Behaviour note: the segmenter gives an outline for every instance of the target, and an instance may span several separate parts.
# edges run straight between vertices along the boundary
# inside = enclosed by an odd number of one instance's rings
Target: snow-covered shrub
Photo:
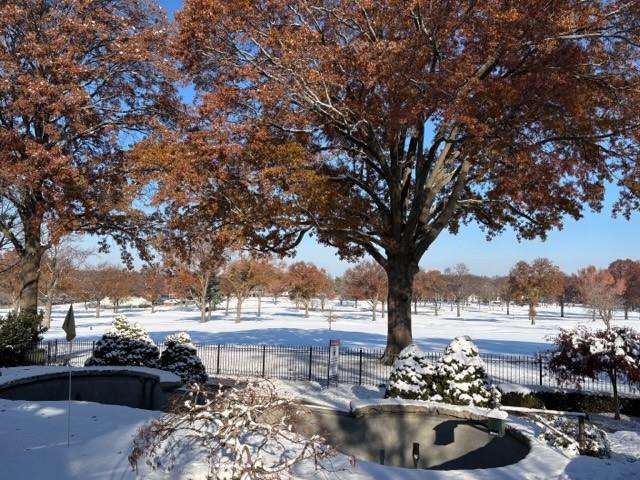
[[[85,362],[85,366],[100,366],[113,365],[159,367],[159,349],[153,342],[146,331],[137,324],[132,324],[123,316],[117,316],[113,321],[112,326],[95,345],[93,355]]]
[[[46,329],[41,327],[42,319],[42,313],[36,315],[23,313],[16,313],[10,310],[5,317],[0,317],[0,366],[7,367],[29,363],[27,358],[29,350],[33,348],[42,337],[40,336]]]
[[[611,454],[611,448],[605,432],[594,425],[586,422],[584,431],[585,439],[583,448],[579,448],[578,441],[579,435],[578,424],[576,420],[562,417],[557,417],[549,423],[552,427],[566,435],[566,437],[547,427],[542,435],[544,440],[552,446],[563,450],[570,454],[575,455],[579,454],[603,458],[608,458]]]
[[[493,386],[489,384],[484,363],[480,357],[478,349],[468,336],[461,336],[453,339],[446,348],[443,356],[436,366],[438,383],[437,391],[431,393],[432,398],[435,394],[442,396],[442,402],[459,405],[473,405],[483,407],[494,407],[500,404],[500,392]]]
[[[390,376],[386,393],[387,397],[394,397],[408,399],[417,399],[426,400],[425,395],[427,391],[427,381],[435,372],[434,368],[429,363],[424,353],[416,345],[412,344],[403,349],[395,360]]]
[[[179,333],[172,334],[165,337],[164,341],[164,345],[167,346],[172,343],[183,344],[192,344],[192,340],[190,336],[187,332],[177,332]]]
[[[403,350],[395,361],[390,377],[386,396],[392,397],[433,401],[461,405],[472,405],[492,408],[500,404],[500,392],[488,382],[484,363],[479,356],[479,351],[468,336],[454,338],[446,348],[444,354],[435,365],[431,365],[425,355],[413,344]]]
[[[190,336],[185,332],[181,332],[177,334],[167,336],[163,342],[166,347],[162,353],[160,360],[160,368],[170,371],[180,376],[182,380],[185,384],[200,383],[206,383],[208,378],[205,367],[202,362],[198,357],[196,348],[192,344]]]
[[[249,383],[246,387],[221,388],[214,392],[209,392],[197,384],[192,385],[188,400],[182,405],[175,405],[171,411],[145,426],[134,441],[134,447],[128,459],[134,469],[142,458],[154,469],[174,470],[177,462],[184,460],[178,455],[187,452],[189,458],[204,459],[208,464],[207,479],[251,480],[290,478],[290,470],[298,463],[308,460],[315,463],[317,468],[323,468],[323,459],[330,457],[335,453],[321,436],[300,434],[297,427],[312,416],[306,408],[292,398],[282,396],[270,382]]]
[[[631,328],[627,327],[612,327],[608,329],[592,331],[584,327],[578,327],[571,330],[562,329],[560,334],[553,338],[556,348],[549,363],[550,370],[554,372],[560,383],[573,383],[579,388],[584,378],[597,379],[600,374],[605,373],[612,383],[616,418],[619,418],[619,401],[617,389],[618,379],[625,379],[630,383],[640,384],[640,334]]]

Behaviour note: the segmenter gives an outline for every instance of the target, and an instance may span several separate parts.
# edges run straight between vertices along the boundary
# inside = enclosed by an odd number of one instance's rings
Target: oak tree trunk
[[[535,315],[536,317],[535,305],[533,304],[529,304],[529,316],[531,323],[531,325],[535,325]]]
[[[18,303],[20,311],[34,316],[37,314],[38,300],[38,283],[39,279],[41,258],[45,248],[41,245],[40,232],[40,227],[38,224],[37,227],[27,228],[25,232],[25,246],[20,256],[20,290]]]
[[[258,308],[257,317],[260,318],[261,316],[261,297],[262,296],[258,295]]]
[[[96,318],[100,318],[101,302],[101,300],[99,299],[97,300],[96,311]]]
[[[386,348],[382,360],[387,365],[392,364],[398,354],[407,346],[412,343],[411,314],[411,300],[413,296],[413,285],[414,277],[418,270],[418,265],[408,256],[403,257],[389,258],[386,267],[388,282],[388,297],[387,304],[388,332]]]

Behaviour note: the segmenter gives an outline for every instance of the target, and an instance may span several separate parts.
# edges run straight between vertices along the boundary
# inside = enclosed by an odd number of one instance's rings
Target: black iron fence
[[[328,346],[299,346],[232,344],[194,344],[210,376],[260,377],[299,381],[313,381],[323,384],[328,382],[330,371],[330,350]],[[480,354],[487,367],[487,372],[495,382],[532,387],[559,387],[558,381],[548,367],[548,357],[542,353],[534,356],[498,354]],[[388,379],[391,368],[379,362],[384,350],[353,347],[340,347],[337,366],[338,382],[343,383],[376,386],[384,385]],[[47,340],[39,343],[37,349],[30,354],[29,362],[36,364],[57,365],[69,363],[81,367],[93,352],[95,341],[80,340],[69,343],[63,340]],[[611,393],[612,387],[608,377],[604,376],[596,380],[585,379],[581,382],[583,391],[606,393]],[[633,385],[621,382],[618,386],[620,395],[640,396],[640,389]],[[428,359],[435,363],[441,356],[441,352],[426,352]],[[160,344],[158,349],[163,350],[164,346]]]

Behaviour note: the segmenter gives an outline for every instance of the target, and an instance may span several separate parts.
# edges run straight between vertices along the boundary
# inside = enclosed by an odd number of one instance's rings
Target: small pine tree
[[[165,349],[162,353],[160,360],[160,368],[170,371],[180,376],[183,382],[188,385],[195,383],[201,384],[206,382],[208,378],[205,367],[197,354],[197,350],[193,345],[190,336],[185,332],[181,332],[176,334],[167,336],[164,341]]]
[[[427,400],[425,393],[427,390],[427,380],[432,377],[435,372],[433,366],[429,365],[428,361],[424,353],[415,345],[411,344],[402,350],[393,365],[387,388],[386,396],[407,399],[418,399]]]
[[[440,395],[443,402],[458,405],[472,405],[492,408],[499,405],[501,396],[499,391],[493,386],[488,383],[485,364],[480,357],[478,349],[468,336],[461,336],[453,339],[446,348],[443,356],[436,366],[438,382],[437,392],[432,392],[430,396]]]
[[[159,367],[159,349],[153,342],[146,331],[137,324],[132,324],[123,316],[117,316],[113,321],[112,326],[95,345],[93,355],[85,362],[85,366],[116,366],[120,365],[127,366],[144,366],[154,368]]]

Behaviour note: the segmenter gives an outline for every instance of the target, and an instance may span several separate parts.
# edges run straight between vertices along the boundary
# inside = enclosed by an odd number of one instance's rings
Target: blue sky
[[[567,219],[563,230],[550,232],[547,241],[534,240],[518,242],[514,233],[509,231],[491,241],[486,241],[485,236],[476,225],[463,226],[458,235],[442,234],[425,255],[421,263],[424,268],[441,270],[458,262],[464,262],[474,273],[488,275],[505,274],[516,261],[529,260],[539,257],[548,257],[564,271],[569,273],[589,264],[604,267],[617,258],[640,258],[640,214],[636,213],[629,222],[622,218],[612,219],[611,207],[618,193],[610,189],[602,213],[585,212],[584,218],[579,221]],[[295,259],[314,262],[334,275],[340,275],[349,265],[338,258],[334,249],[320,245],[312,238],[306,238],[298,249]],[[170,15],[182,5],[182,0],[162,0],[160,2]],[[108,255],[100,257],[99,261],[119,262],[119,253],[115,250]]]

